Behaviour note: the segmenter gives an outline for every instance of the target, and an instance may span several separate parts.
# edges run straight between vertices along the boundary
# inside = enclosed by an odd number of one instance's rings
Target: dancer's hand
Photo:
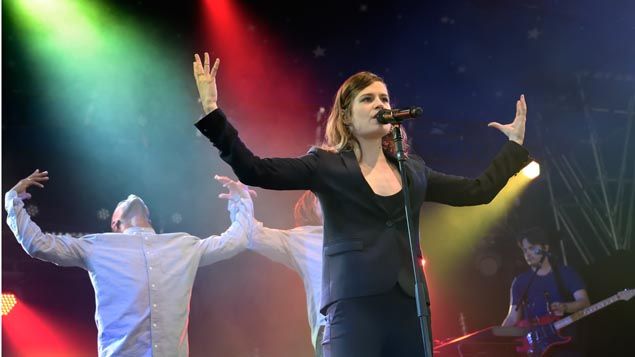
[[[28,188],[32,186],[36,186],[42,188],[45,186],[42,183],[49,180],[48,171],[41,172],[37,168],[32,174],[25,178],[19,181],[12,189],[16,191],[20,199],[25,200],[31,198],[31,193],[26,192]]]
[[[229,193],[223,193],[219,194],[219,198],[226,199],[249,198],[251,196],[255,198],[257,195],[256,191],[250,189],[245,185],[241,182],[232,180],[229,177],[216,175],[213,177],[225,187],[229,189]]]
[[[216,73],[217,73],[220,61],[219,58],[215,59],[213,66],[210,67],[210,59],[209,55],[206,51],[204,54],[204,62],[202,63],[199,55],[195,54],[195,60],[193,63],[193,72],[199,93],[199,99],[203,107],[205,114],[208,114],[217,108],[218,95],[216,83]]]
[[[527,108],[524,95],[521,95],[519,99],[516,104],[516,115],[512,123],[504,125],[497,122],[492,122],[488,124],[489,127],[493,127],[499,130],[505,134],[510,140],[522,145],[524,140],[525,132],[525,128]]]

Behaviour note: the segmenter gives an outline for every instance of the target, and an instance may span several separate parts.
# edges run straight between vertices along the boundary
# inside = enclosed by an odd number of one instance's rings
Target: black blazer
[[[321,307],[322,313],[332,303],[340,299],[378,294],[386,292],[395,286],[401,273],[413,274],[409,258],[407,231],[403,209],[398,213],[386,211],[364,178],[353,150],[335,153],[313,148],[307,155],[297,158],[259,158],[252,153],[239,138],[236,129],[229,123],[221,110],[217,109],[201,119],[195,125],[220,151],[221,158],[230,165],[237,176],[244,184],[278,190],[312,190],[319,198],[323,212],[324,220],[323,271]],[[421,159],[412,154],[406,162],[406,174],[412,202],[413,226],[418,228],[420,207],[424,201],[432,201],[457,206],[485,204],[491,201],[511,177],[528,162],[528,152],[517,144],[509,140],[484,173],[475,179],[446,175],[428,168]],[[412,290],[415,286],[403,288]]]

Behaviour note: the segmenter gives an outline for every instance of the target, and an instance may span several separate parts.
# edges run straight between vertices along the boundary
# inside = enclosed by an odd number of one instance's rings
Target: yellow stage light
[[[540,165],[535,161],[533,161],[523,168],[521,172],[527,177],[530,179],[534,179],[540,175]]]

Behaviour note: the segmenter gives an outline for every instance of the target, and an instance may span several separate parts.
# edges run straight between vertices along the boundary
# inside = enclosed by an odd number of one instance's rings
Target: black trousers
[[[327,323],[322,341],[324,357],[364,357],[423,356],[424,352],[416,309],[415,300],[405,294],[399,286],[395,287],[385,294],[339,300],[328,307],[327,312]]]

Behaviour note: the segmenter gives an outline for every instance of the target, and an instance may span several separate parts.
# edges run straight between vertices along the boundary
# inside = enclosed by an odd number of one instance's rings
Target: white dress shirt
[[[276,262],[281,263],[295,271],[300,275],[304,285],[307,301],[308,319],[311,330],[311,340],[314,347],[322,341],[316,341],[320,326],[326,325],[326,318],[319,312],[320,304],[322,273],[323,226],[303,226],[288,230],[282,230],[267,228],[259,221],[252,222],[253,231],[249,238],[248,248]]]
[[[130,228],[121,233],[105,233],[88,235],[78,238],[43,233],[24,209],[24,204],[15,191],[11,189],[5,196],[5,207],[8,213],[7,222],[20,244],[30,256],[62,266],[76,266],[87,270],[95,292],[96,306],[95,318],[98,330],[98,356],[188,356],[188,323],[190,298],[196,272],[199,267],[230,258],[245,249],[253,211],[251,199],[247,198],[230,200],[228,206],[232,220],[231,226],[221,235],[203,239],[184,233],[156,234],[152,228]]]

